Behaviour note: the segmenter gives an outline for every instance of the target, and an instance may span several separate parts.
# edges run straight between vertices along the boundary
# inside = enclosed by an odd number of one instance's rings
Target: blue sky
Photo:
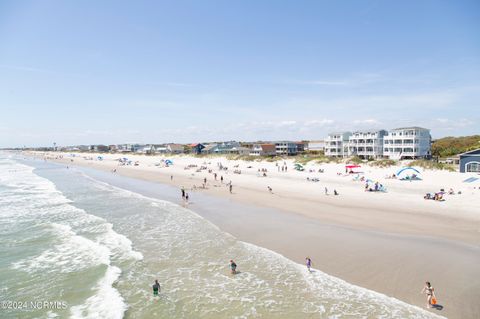
[[[321,139],[330,131],[395,127],[413,125],[431,128],[433,136],[480,134],[480,1],[127,1],[4,1],[0,1],[0,147],[51,145],[55,140],[59,145],[134,142],[189,142],[222,140]]]

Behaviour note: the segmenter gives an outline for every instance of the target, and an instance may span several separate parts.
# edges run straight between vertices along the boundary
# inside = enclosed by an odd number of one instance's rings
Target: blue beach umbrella
[[[410,172],[412,171],[416,173],[417,174],[421,174],[418,170],[412,167],[404,167],[400,169],[396,174],[398,176],[402,173],[407,171]]]

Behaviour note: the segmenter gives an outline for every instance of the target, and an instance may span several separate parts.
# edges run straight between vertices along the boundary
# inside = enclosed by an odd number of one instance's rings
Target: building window
[[[465,165],[466,169],[464,170],[467,172],[471,172],[480,173],[480,162],[470,162]]]

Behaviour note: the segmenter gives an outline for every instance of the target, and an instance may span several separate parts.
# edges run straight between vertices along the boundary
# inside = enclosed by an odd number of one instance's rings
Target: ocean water
[[[100,182],[78,171],[55,165],[17,159],[11,155],[0,153],[0,284],[1,318],[438,318],[438,316],[390,297],[353,285],[317,270],[309,274],[306,268],[274,252],[238,240],[193,212],[170,202],[150,198]],[[231,258],[237,262],[240,273],[234,276],[229,274],[228,262]],[[163,288],[159,297],[152,296],[151,286],[156,278]]]

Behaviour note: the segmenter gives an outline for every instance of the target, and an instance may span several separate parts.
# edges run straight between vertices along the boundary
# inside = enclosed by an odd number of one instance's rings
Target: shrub
[[[408,163],[409,166],[415,166],[420,167],[425,169],[438,170],[456,171],[456,169],[454,165],[450,164],[440,163],[428,160],[415,160]]]

